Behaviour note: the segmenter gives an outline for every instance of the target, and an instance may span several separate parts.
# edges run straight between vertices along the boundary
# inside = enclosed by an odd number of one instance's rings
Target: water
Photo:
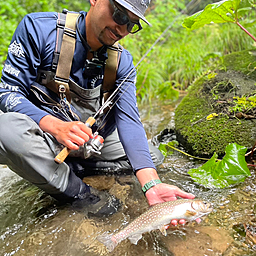
[[[100,189],[107,189],[122,201],[123,205],[119,212],[107,218],[88,218],[86,213],[76,210],[70,206],[60,206],[46,194],[13,173],[5,166],[0,166],[0,254],[5,256],[14,255],[39,256],[43,255],[70,256],[137,255],[149,256],[153,255],[188,256],[222,255],[226,256],[241,255],[256,255],[253,242],[245,234],[244,224],[249,224],[253,229],[255,221],[255,203],[256,187],[254,170],[252,170],[252,176],[243,183],[231,188],[221,189],[207,189],[193,182],[187,172],[190,169],[203,164],[203,162],[190,158],[178,152],[168,156],[158,170],[161,180],[169,184],[176,185],[186,191],[193,193],[198,197],[213,203],[215,210],[199,224],[193,223],[177,228],[171,228],[167,231],[168,235],[164,237],[159,231],[153,231],[144,235],[137,245],[133,245],[127,240],[120,243],[112,253],[108,253],[105,247],[97,241],[96,237],[104,232],[117,232],[147,209],[147,204],[138,182],[133,176],[99,176],[86,178],[86,182]],[[167,102],[159,102],[149,106],[140,107],[141,116],[148,138],[158,146],[160,138],[167,141],[176,135],[165,133],[173,128],[174,109],[178,102],[173,103]]]

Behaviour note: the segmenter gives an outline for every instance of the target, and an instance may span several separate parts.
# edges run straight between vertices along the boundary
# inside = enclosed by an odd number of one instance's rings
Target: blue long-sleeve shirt
[[[36,81],[38,70],[51,70],[53,55],[56,44],[56,24],[59,14],[54,12],[50,13],[44,13],[33,13],[25,16],[18,26],[14,34],[10,45],[8,49],[8,55],[2,73],[0,88],[0,109],[5,112],[17,112],[25,114],[30,117],[37,123],[45,116],[50,114],[32,103],[29,99],[31,85]],[[135,171],[144,168],[155,168],[150,155],[146,135],[142,123],[141,123],[136,100],[136,72],[133,71],[123,86],[117,97],[119,99],[114,107],[114,121],[117,127],[120,139],[133,168]],[[77,34],[76,44],[70,76],[77,84],[83,88],[88,89],[89,81],[83,77],[83,69],[85,60],[87,57],[87,48],[83,46],[80,38]],[[116,78],[116,85],[117,87],[134,68],[132,61],[132,57],[128,51],[123,49],[121,55]],[[86,13],[81,11],[81,16],[79,24],[79,29],[86,39],[85,22]],[[93,81],[94,86],[98,86],[103,81]],[[126,89],[128,82],[131,85]]]

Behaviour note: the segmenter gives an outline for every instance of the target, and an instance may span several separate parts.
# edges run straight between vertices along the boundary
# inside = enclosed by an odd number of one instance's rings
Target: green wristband
[[[163,183],[158,179],[154,180],[152,180],[147,183],[142,187],[142,192],[143,190],[144,194],[151,188],[158,184]]]

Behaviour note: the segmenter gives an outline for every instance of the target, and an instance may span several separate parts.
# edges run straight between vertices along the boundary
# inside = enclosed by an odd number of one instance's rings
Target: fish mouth
[[[207,214],[213,211],[213,205],[211,203],[199,200],[197,201],[192,202],[191,206],[194,210],[202,213]]]

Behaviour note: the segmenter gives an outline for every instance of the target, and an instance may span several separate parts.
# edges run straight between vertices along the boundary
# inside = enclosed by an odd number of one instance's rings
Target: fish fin
[[[161,231],[162,235],[167,236],[167,231],[166,230],[169,226],[168,224],[166,229],[166,225],[164,225],[158,229]]]
[[[133,235],[127,238],[130,240],[131,244],[132,243],[136,245],[137,245],[137,242],[142,238],[142,234],[136,234],[134,235]]]
[[[112,239],[112,235],[103,234],[99,236],[98,235],[97,240],[105,245],[110,252],[113,251],[116,246],[117,246],[118,242]]]
[[[191,216],[195,216],[197,213],[195,211],[187,210],[186,211],[186,215]]]

